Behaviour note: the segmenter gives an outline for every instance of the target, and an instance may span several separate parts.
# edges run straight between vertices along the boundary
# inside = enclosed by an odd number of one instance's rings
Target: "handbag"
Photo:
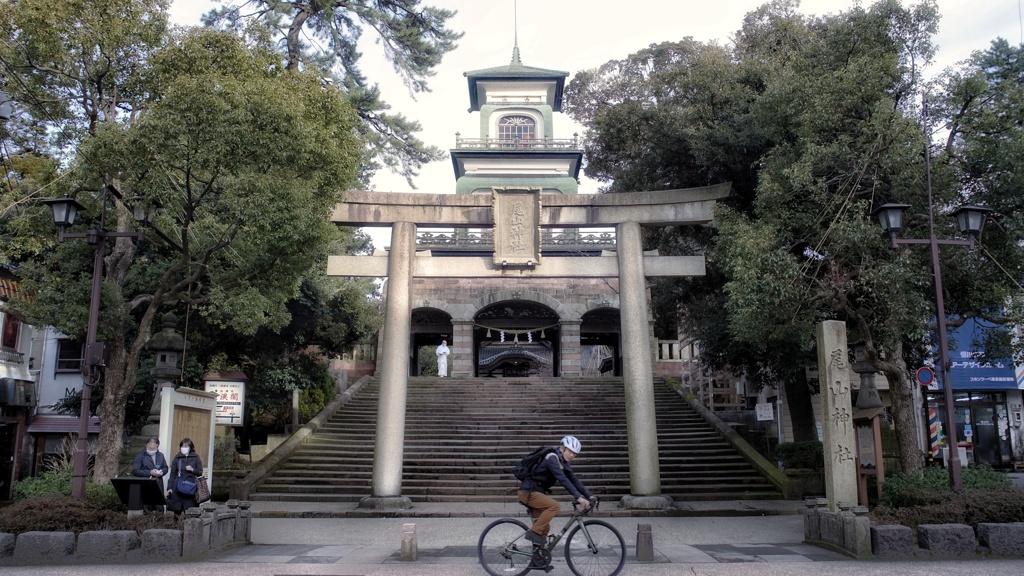
[[[208,478],[205,476],[196,477],[196,493],[195,500],[198,505],[211,499],[211,495],[208,483]]]
[[[193,496],[196,492],[197,485],[195,480],[190,480],[182,476],[181,465],[181,460],[178,461],[178,474],[175,486],[175,489],[179,494],[187,496]]]

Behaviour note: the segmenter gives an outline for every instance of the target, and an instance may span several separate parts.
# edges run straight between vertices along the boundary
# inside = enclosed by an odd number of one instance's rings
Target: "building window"
[[[532,140],[535,136],[535,128],[536,124],[534,119],[528,116],[520,115],[509,115],[501,118],[498,123],[498,135],[500,140],[505,141],[515,141]]]
[[[57,340],[57,351],[56,372],[73,372],[80,371],[82,367],[83,357],[83,348],[80,343],[72,340],[65,339]]]
[[[8,314],[3,314],[0,318],[0,323],[2,323],[2,337],[0,337],[0,347],[16,350],[20,325],[20,321],[12,317]]]

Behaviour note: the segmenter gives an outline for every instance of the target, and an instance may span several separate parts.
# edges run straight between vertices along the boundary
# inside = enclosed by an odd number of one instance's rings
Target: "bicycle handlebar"
[[[600,500],[597,496],[592,496],[589,500],[591,504],[589,507],[583,510],[578,510],[579,506],[578,502],[574,500],[572,503],[574,508],[574,514],[578,516],[584,516],[588,515],[599,508]]]

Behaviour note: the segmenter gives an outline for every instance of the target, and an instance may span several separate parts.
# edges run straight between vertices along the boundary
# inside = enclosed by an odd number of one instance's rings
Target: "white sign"
[[[773,421],[774,419],[773,403],[760,403],[756,405],[756,416],[758,421]]]
[[[206,392],[212,392],[217,394],[215,419],[216,424],[221,425],[242,426],[244,421],[244,407],[245,383],[241,381],[206,381]]]

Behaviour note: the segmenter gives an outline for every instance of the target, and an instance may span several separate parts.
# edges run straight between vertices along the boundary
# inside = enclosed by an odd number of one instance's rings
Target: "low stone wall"
[[[943,558],[973,557],[978,555],[1010,557],[1024,557],[1024,522],[1012,523],[980,523],[976,534],[971,526],[960,524],[938,524],[918,526],[916,544],[914,531],[909,527],[898,525],[884,525],[871,527],[872,546],[875,556],[882,558],[932,557]]]
[[[922,557],[954,558],[980,555],[1024,557],[1024,523],[980,523],[976,535],[971,526],[960,524],[919,525],[916,535],[910,527],[899,525],[870,526],[867,507],[838,503],[839,511],[829,511],[826,498],[805,499],[804,521],[806,542],[838,550],[856,558],[876,557],[890,559]]]
[[[834,512],[829,510],[826,499],[822,498],[805,499],[804,521],[806,542],[825,546],[858,558],[871,556],[871,543],[870,520],[867,507],[843,503],[838,504],[839,510]]]
[[[25,532],[18,535],[0,533],[0,565],[161,562],[171,560],[192,559],[200,557],[208,552],[251,542],[251,512],[247,501],[229,500],[226,504],[204,503],[201,507],[187,510],[183,530],[161,529],[146,530],[141,537],[134,531],[93,531],[80,533],[76,539],[73,532]]]

